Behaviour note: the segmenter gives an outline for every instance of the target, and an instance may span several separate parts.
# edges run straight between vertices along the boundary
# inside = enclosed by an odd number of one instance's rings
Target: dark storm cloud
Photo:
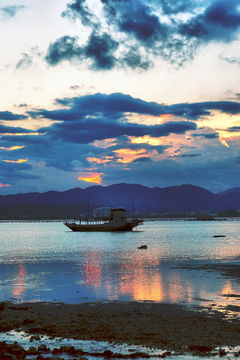
[[[119,93],[107,95],[98,94],[69,98],[55,99],[55,105],[59,105],[59,109],[54,111],[40,110],[35,110],[27,113],[34,118],[38,117],[61,121],[37,130],[42,136],[16,136],[20,132],[25,132],[24,129],[4,127],[0,128],[5,135],[2,138],[2,147],[8,147],[12,145],[26,146],[14,152],[16,158],[29,158],[29,153],[36,162],[44,162],[46,167],[53,167],[60,170],[76,172],[80,169],[93,167],[87,158],[98,158],[110,157],[110,161],[119,166],[117,151],[121,149],[129,149],[134,151],[143,150],[149,159],[150,154],[163,154],[171,145],[165,146],[159,145],[153,146],[147,143],[132,143],[131,137],[142,137],[146,135],[150,137],[165,137],[171,134],[185,134],[190,131],[190,135],[202,137],[209,140],[218,138],[218,133],[210,133],[204,128],[197,129],[196,123],[185,119],[194,120],[211,113],[212,109],[233,114],[240,113],[240,103],[234,102],[203,102],[203,103],[164,105],[153,102],[148,102]],[[154,125],[147,125],[135,122],[129,122],[129,119],[134,119],[134,114],[140,114],[158,117],[164,114],[172,114],[175,121],[169,121]],[[196,150],[189,148],[189,153],[182,154],[181,159],[196,159],[201,155]],[[100,148],[94,140],[104,140],[110,138],[115,138],[114,144],[109,143],[107,148]],[[144,159],[143,154],[139,153],[139,161],[132,162],[135,168],[152,162]],[[103,164],[93,164],[99,171],[103,171]],[[4,156],[9,155],[5,150]],[[176,122],[177,116],[181,118]],[[184,147],[184,152],[188,151]]]
[[[197,103],[187,104],[189,103],[172,105],[165,107],[169,109],[168,113],[172,113],[176,116],[183,116],[189,119],[197,119],[200,117],[204,116],[208,116],[210,115],[212,110],[218,110],[225,113],[235,115],[240,113],[240,103],[236,102],[224,101],[221,101],[217,102],[207,102]]]
[[[191,158],[200,156],[203,154],[197,153],[193,154],[185,154],[175,155],[178,157],[187,158]]]
[[[54,103],[57,105],[67,106],[67,107],[71,105],[73,104],[71,103],[73,103],[71,98],[65,98],[61,99],[57,98],[58,99],[55,99]]]
[[[32,117],[35,118],[38,116],[44,117],[52,120],[73,121],[79,121],[87,116],[96,116],[100,114],[104,114],[105,121],[108,118],[120,120],[126,120],[124,113],[130,113],[145,114],[155,116],[159,116],[165,114],[171,114],[178,117],[184,117],[192,120],[196,120],[204,116],[209,116],[213,110],[218,110],[224,113],[235,115],[240,113],[240,103],[238,102],[225,101],[213,102],[191,103],[187,103],[168,105],[162,105],[155,102],[147,102],[140,99],[119,93],[114,93],[109,95],[97,93],[93,95],[87,95],[70,99],[57,100],[59,104],[72,105],[70,109],[66,109],[50,111],[44,110],[26,112]]]
[[[22,163],[17,164],[15,163],[8,163],[1,161],[0,162],[0,178],[6,182],[11,183],[15,181],[18,181],[22,179],[26,179],[39,180],[43,177],[31,173],[32,167],[30,164]]]
[[[232,132],[240,132],[240,126],[232,126],[234,127],[230,127],[226,129],[225,130],[225,131]]]
[[[79,143],[89,143],[98,140],[102,140],[115,137],[118,137],[122,135],[135,136],[137,137],[147,135],[154,137],[168,136],[170,133],[183,134],[190,130],[195,130],[197,126],[195,123],[189,121],[171,122],[158,125],[153,125],[151,126],[119,122],[106,120],[103,118],[88,118],[79,122],[66,122],[53,124],[51,127],[39,129],[38,132],[45,132],[53,137],[53,139],[61,139],[68,142]]]
[[[121,118],[125,112],[130,112],[142,114],[146,114],[158,116],[160,114],[165,114],[165,107],[154,102],[147,102],[140,99],[131,97],[130,95],[126,95],[119,93],[114,93],[109,95],[99,93],[95,94],[72,98],[72,108],[68,110],[61,110],[49,111],[45,110],[35,111],[29,111],[28,114],[34,118],[40,116],[54,120],[60,120],[69,121],[80,120],[86,116],[99,114],[100,113],[104,113],[105,117],[109,116],[113,117]],[[69,103],[70,105],[71,100],[68,98]],[[57,102],[60,102],[59,98]]]
[[[146,70],[154,65],[154,61],[158,56],[178,66],[183,65],[187,60],[192,59],[198,46],[212,42],[230,42],[236,38],[240,28],[240,21],[239,0],[217,0],[213,1],[207,0],[198,1],[186,0],[147,0],[143,1],[137,0],[101,0],[104,18],[95,16],[93,8],[88,7],[85,0],[76,0],[67,4],[67,9],[61,15],[74,20],[79,19],[84,26],[91,27],[93,31],[86,43],[81,46],[77,44],[78,37],[65,36],[50,44],[46,58],[49,65],[54,66],[65,60],[72,61],[85,61],[88,67],[87,58],[93,61],[89,66],[94,70],[109,70],[115,67],[129,67],[133,69]],[[177,16],[182,13],[188,14],[185,21]],[[160,13],[165,16],[164,22]],[[105,23],[109,24],[106,30]],[[120,48],[121,44],[121,51],[115,52]]]
[[[239,0],[216,0],[211,3],[205,10],[202,14],[196,16],[186,23],[181,26],[179,33],[187,37],[193,37],[205,42],[214,41],[224,41],[228,42],[234,40],[239,29],[240,25],[240,19]]]
[[[161,4],[162,10],[164,14],[169,15],[177,15],[175,14],[190,12],[201,6],[203,6],[206,1],[202,1],[200,0],[196,1],[192,0],[159,0],[158,3]],[[153,1],[156,2],[158,1]]]
[[[0,161],[0,167],[1,171],[5,171],[7,170],[8,172],[13,171],[13,172],[18,171],[32,170],[32,166],[30,164],[24,163],[14,163],[2,161]]]
[[[131,162],[132,163],[146,163],[153,162],[153,160],[149,157],[140,157],[136,159]]]
[[[62,17],[66,17],[74,20],[79,17],[83,25],[87,26],[91,26],[92,25],[92,21],[94,17],[92,13],[90,11],[88,7],[85,3],[86,3],[86,0],[74,0],[76,1],[70,4],[67,4],[67,10],[61,13]]]
[[[83,62],[84,60],[89,59],[92,61],[90,67],[95,70],[107,70],[112,69],[115,65],[116,58],[112,55],[118,46],[118,43],[110,37],[112,36],[105,33],[100,35],[94,32],[93,31],[84,47],[77,45],[78,37],[63,36],[53,43],[50,44],[46,55],[45,59],[49,65],[54,66],[58,65],[61,62],[66,60],[71,61]]]
[[[172,147],[168,145],[151,145],[148,143],[132,143],[131,140],[123,142],[118,140],[122,138],[120,137],[115,141],[116,145],[110,146],[105,150],[105,154],[108,156],[110,156],[115,153],[113,152],[120,149],[140,150],[145,149],[143,150],[149,151],[153,151],[155,150],[158,154],[162,154],[166,149]]]
[[[149,47],[153,46],[157,40],[158,41],[165,40],[167,36],[168,30],[168,26],[160,24],[159,18],[155,15],[151,13],[151,9],[139,2],[137,7],[132,3],[134,2],[130,1],[125,3],[124,10],[121,15],[116,21],[117,26],[120,31],[128,34],[132,34],[139,42],[144,44],[144,46]]]
[[[134,69],[138,68],[144,70],[146,70],[153,67],[154,66],[153,62],[147,59],[147,58],[148,57],[144,58],[138,53],[138,49],[134,48],[132,48],[125,56],[124,54],[122,61],[124,66],[131,67],[129,68]]]
[[[82,58],[83,52],[80,46],[78,46],[77,41],[78,41],[78,37],[63,36],[57,40],[53,43],[50,44],[45,58],[48,64],[52,66],[57,66],[60,62],[68,60],[70,61],[78,59],[79,60]]]
[[[13,112],[5,111],[0,111],[0,120],[22,120],[27,119],[27,116],[26,115],[16,114],[11,113]]]
[[[195,134],[196,133],[192,134],[192,136],[197,137],[202,137],[208,139],[217,139],[219,138],[219,134],[217,133],[212,133],[206,134],[208,133],[204,134],[205,133]]]
[[[0,134],[15,134],[24,133],[28,133],[33,132],[27,129],[13,127],[5,126],[0,124]]]
[[[14,5],[10,6],[0,7],[0,12],[2,12],[3,16],[7,18],[11,18],[15,16],[17,12],[25,8],[25,6],[21,5]]]
[[[112,69],[115,65],[116,60],[112,53],[117,49],[118,43],[112,39],[110,35],[104,34],[100,36],[94,33],[92,33],[87,44],[84,49],[84,53],[85,57],[90,59],[94,62],[91,67],[96,70],[103,69],[107,70]]]

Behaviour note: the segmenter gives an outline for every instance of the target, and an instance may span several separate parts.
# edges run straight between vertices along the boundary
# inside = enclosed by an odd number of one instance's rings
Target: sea
[[[149,301],[179,304],[194,308],[199,306],[235,304],[240,304],[240,282],[240,277],[230,277],[218,269],[223,265],[240,265],[240,218],[223,218],[215,221],[198,221],[190,219],[160,219],[145,220],[143,225],[139,226],[130,232],[74,232],[68,229],[62,221],[0,221],[0,301],[10,301],[20,303],[28,301],[35,302],[43,301],[52,302],[78,303],[100,301]],[[236,295],[228,298],[229,293]],[[146,245],[144,249],[140,249],[142,245]]]
[[[206,300],[225,302],[223,295],[230,293],[240,293],[239,280],[227,278],[218,272],[210,271],[207,265],[228,263],[235,264],[240,262],[240,218],[230,218],[217,221],[171,220],[146,220],[143,225],[139,226],[130,232],[74,232],[70,230],[60,221],[52,222],[21,222],[17,221],[0,222],[0,301],[10,300],[18,303],[26,301],[60,301],[68,303],[74,303],[104,300],[139,301],[146,300],[160,302],[199,304]],[[139,249],[142,245],[146,245],[148,249]]]

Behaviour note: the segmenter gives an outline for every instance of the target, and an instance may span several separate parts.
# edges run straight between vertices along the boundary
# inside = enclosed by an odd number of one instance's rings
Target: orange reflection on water
[[[101,257],[99,253],[88,252],[86,255],[87,261],[85,267],[85,273],[86,281],[86,285],[91,285],[96,287],[100,287],[101,283],[101,278],[102,274],[101,267]]]
[[[169,285],[167,290],[166,288],[166,291],[171,302],[175,302],[179,301],[180,298],[190,299],[192,295],[193,291],[193,287],[192,282],[188,282],[185,280],[184,284],[182,283],[180,274],[176,271],[171,274],[171,278],[169,280]]]
[[[121,276],[119,285],[120,293],[125,295],[127,294],[132,296],[134,300],[143,300],[162,301],[163,297],[162,279],[160,273],[153,272],[149,271],[149,258],[136,258],[134,263],[131,265],[122,265],[122,271],[125,275]],[[156,266],[159,262],[155,257],[153,253],[151,258],[155,265]]]
[[[26,271],[24,265],[20,264],[19,265],[19,275],[18,273],[19,278],[17,280],[14,285],[13,294],[14,297],[19,298],[23,293],[26,289],[25,284],[25,279]]]
[[[232,286],[229,280],[228,280],[224,286],[223,287],[221,292],[223,296],[224,295],[225,295],[233,293]]]

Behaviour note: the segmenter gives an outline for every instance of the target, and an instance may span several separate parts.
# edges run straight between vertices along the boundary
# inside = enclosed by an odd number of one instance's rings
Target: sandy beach
[[[180,305],[146,302],[113,302],[102,303],[98,302],[73,305],[62,303],[34,303],[14,304],[7,302],[1,304],[0,319],[0,331],[8,331],[13,329],[22,330],[35,336],[46,334],[50,336],[86,340],[94,340],[133,344],[174,351],[183,353],[205,347],[213,348],[227,346],[236,346],[240,344],[240,324],[238,320],[229,320],[219,311],[215,309],[215,313],[201,313],[200,309],[194,311],[187,309]],[[214,308],[209,307],[209,311]]]

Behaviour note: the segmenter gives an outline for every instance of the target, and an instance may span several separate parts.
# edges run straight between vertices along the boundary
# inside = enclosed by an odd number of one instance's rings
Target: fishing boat
[[[126,210],[122,208],[115,208],[110,210],[110,217],[106,218],[94,218],[80,219],[73,221],[68,221],[64,223],[68,228],[74,231],[80,231],[84,232],[95,231],[132,231],[133,228],[143,224],[143,221],[135,218],[129,219],[126,216]]]

